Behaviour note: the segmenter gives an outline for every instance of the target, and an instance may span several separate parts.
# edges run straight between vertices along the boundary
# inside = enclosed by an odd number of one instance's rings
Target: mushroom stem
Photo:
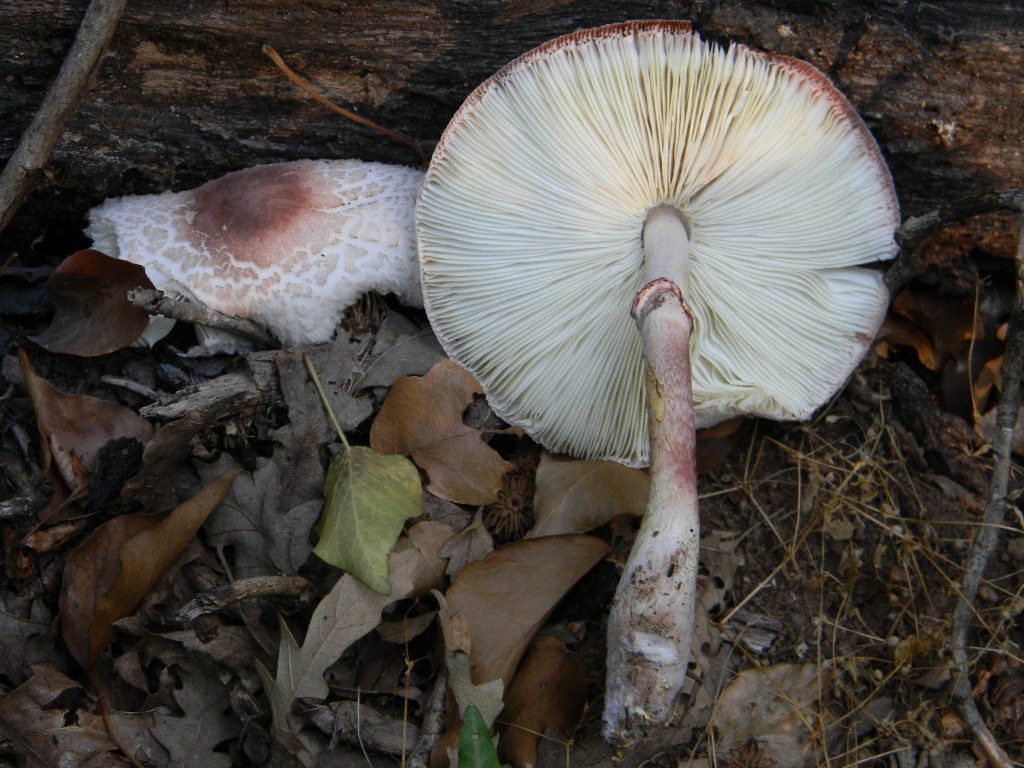
[[[609,618],[604,737],[617,744],[635,742],[649,726],[666,725],[672,715],[674,703],[685,682],[690,653],[695,607],[699,536],[695,434],[689,350],[692,321],[680,287],[686,285],[688,240],[682,220],[672,209],[652,209],[645,224],[644,245],[649,281],[636,296],[631,312],[640,329],[644,351],[650,438],[651,481],[647,510],[618,587]]]

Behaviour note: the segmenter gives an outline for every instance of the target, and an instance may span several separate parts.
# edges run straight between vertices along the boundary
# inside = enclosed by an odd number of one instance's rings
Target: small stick
[[[1018,220],[1016,263],[1016,293],[1013,311],[1010,321],[1002,372],[1002,391],[996,413],[996,426],[992,444],[995,460],[983,519],[968,554],[966,571],[953,614],[951,645],[953,661],[952,695],[963,721],[981,746],[993,768],[1010,768],[1012,762],[987,727],[972,696],[969,674],[968,633],[974,613],[974,602],[989,562],[997,546],[1005,514],[1009,481],[1011,445],[1020,402],[1021,381],[1024,364],[1024,214]]]
[[[1024,212],[1024,189],[1009,189],[964,197],[924,215],[906,220],[896,232],[895,238],[900,247],[900,255],[885,274],[885,282],[892,296],[898,293],[918,271],[916,250],[923,240],[946,225],[982,214],[1004,211]]]
[[[307,579],[297,576],[262,576],[236,580],[232,583],[200,593],[176,614],[176,619],[184,624],[191,624],[201,615],[219,611],[229,606],[245,600],[264,597],[281,597],[307,599],[312,593],[312,585]]]
[[[75,39],[52,86],[0,175],[0,231],[5,228],[30,190],[32,181],[46,164],[54,147],[88,86],[103,53],[111,41],[127,0],[92,0],[81,23]]]
[[[152,315],[160,315],[178,321],[185,321],[238,334],[272,347],[280,346],[276,339],[252,321],[222,313],[195,302],[176,300],[166,296],[162,291],[146,289],[128,290],[128,299],[130,303]]]
[[[441,664],[438,670],[432,690],[426,702],[422,716],[419,737],[408,762],[409,768],[426,768],[429,764],[431,751],[433,746],[443,733],[445,724],[446,701],[448,689],[448,673],[446,664]]]
[[[340,115],[357,124],[371,129],[393,141],[408,147],[414,151],[420,159],[422,168],[426,168],[429,164],[429,159],[421,146],[415,140],[388,129],[368,119],[354,113],[335,104],[321,94],[312,86],[291,70],[272,46],[265,43],[262,47],[262,52],[267,55],[289,80],[313,99]]]

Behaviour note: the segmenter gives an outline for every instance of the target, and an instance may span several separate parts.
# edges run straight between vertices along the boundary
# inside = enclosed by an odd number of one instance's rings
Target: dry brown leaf
[[[10,744],[29,768],[52,768],[56,766],[80,766],[89,757],[116,750],[117,746],[111,741],[101,716],[69,704],[75,698],[66,694],[80,689],[79,685],[49,664],[39,664],[32,667],[33,676],[13,691],[0,696],[0,739]]]
[[[581,533],[597,528],[620,514],[639,516],[645,512],[649,485],[647,472],[607,461],[580,461],[556,457],[544,452],[537,469],[534,505],[536,520],[534,527],[527,533],[527,539],[569,533]]]
[[[145,444],[154,433],[151,424],[126,407],[93,397],[63,393],[36,374],[24,350],[19,350],[19,357],[26,387],[34,408],[39,430],[47,450],[46,465],[51,458],[67,485],[74,490],[83,489],[100,450],[111,440],[123,437],[134,438]]]
[[[140,337],[149,324],[149,316],[145,311],[134,306],[127,300],[127,291],[137,288],[154,289],[143,267],[124,260],[110,257],[94,249],[85,249],[72,254],[57,267],[45,284],[55,299],[56,311],[50,326],[33,340],[49,351],[88,357],[107,354],[130,345]]]
[[[428,491],[446,500],[468,504],[489,504],[497,499],[502,476],[513,467],[482,440],[482,432],[463,423],[463,414],[476,395],[482,395],[482,389],[472,376],[449,359],[441,359],[424,377],[403,377],[395,382],[373,424],[370,435],[371,447],[384,453],[408,455],[429,475]]]
[[[798,768],[806,764],[817,733],[818,719],[815,711],[819,698],[827,686],[823,685],[820,676],[829,674],[815,665],[808,664],[779,664],[764,668],[751,668],[737,675],[718,698],[712,723],[718,735],[716,745],[719,754],[723,755],[750,742],[755,742],[763,755],[777,768]]]
[[[101,526],[81,545],[69,555],[65,568],[60,601],[63,635],[70,652],[85,669],[89,670],[113,634],[113,623],[130,614],[180,555],[208,515],[230,490],[235,476],[228,474],[215,480],[163,518],[138,514],[117,517]]]
[[[492,536],[483,524],[482,513],[478,510],[473,522],[464,529],[451,537],[440,550],[440,556],[449,559],[446,572],[449,576],[453,576],[463,570],[467,564],[479,560],[495,549]]]
[[[553,637],[541,637],[534,640],[505,695],[505,707],[498,720],[502,728],[498,750],[503,762],[510,762],[516,768],[532,768],[537,762],[537,746],[539,740],[550,727],[562,734],[567,734],[578,724],[586,702],[586,675],[583,663],[577,654],[567,649],[562,641]]]
[[[608,553],[608,546],[595,536],[565,535],[518,541],[495,550],[483,559],[468,565],[456,576],[446,596],[451,615],[460,614],[468,621],[472,637],[472,681],[477,684],[499,679],[508,681],[537,630],[569,589]]]

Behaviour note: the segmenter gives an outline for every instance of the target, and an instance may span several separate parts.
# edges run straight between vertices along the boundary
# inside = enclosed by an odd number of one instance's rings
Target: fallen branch
[[[195,302],[176,300],[165,295],[162,291],[146,289],[137,289],[128,292],[128,299],[130,303],[152,315],[159,315],[178,321],[182,321],[226,331],[243,336],[269,346],[275,347],[279,346],[277,340],[262,328],[250,320],[225,314]]]
[[[43,168],[86,89],[103,53],[110,42],[127,0],[92,0],[80,26],[74,42],[64,61],[53,85],[0,175],[0,230],[5,228],[30,191],[32,180]]]
[[[995,458],[984,515],[968,555],[966,569],[954,613],[951,639],[953,663],[952,695],[961,717],[994,768],[1010,768],[1012,763],[983,720],[972,695],[969,673],[968,634],[975,612],[974,603],[990,559],[996,548],[1005,514],[1009,481],[1011,446],[1015,422],[1019,408],[1022,368],[1024,364],[1024,214],[1018,219],[1016,262],[1016,297],[1010,322],[1002,373],[1002,391],[996,413],[996,427],[992,443]],[[1024,193],[1018,193],[1016,210],[1024,212]]]

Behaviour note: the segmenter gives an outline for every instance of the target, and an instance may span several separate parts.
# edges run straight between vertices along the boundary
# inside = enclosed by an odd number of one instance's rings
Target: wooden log
[[[344,121],[296,91],[260,51],[269,42],[296,69],[337,102],[431,147],[468,92],[508,61],[543,41],[574,29],[638,17],[689,18],[706,37],[737,41],[808,60],[829,74],[862,114],[892,165],[905,214],[917,214],[967,192],[1019,185],[1024,173],[1024,13],[1013,3],[954,0],[937,4],[888,0],[796,0],[724,1],[534,0],[368,0],[364,2],[252,0],[131,0],[94,81],[27,203],[6,234],[5,247],[23,247],[55,216],[78,228],[88,207],[111,195],[186,188],[245,165],[308,157],[348,157],[414,165],[416,158],[409,150]],[[0,0],[6,51],[0,63],[1,156],[8,158],[59,68],[85,10],[88,0]]]

